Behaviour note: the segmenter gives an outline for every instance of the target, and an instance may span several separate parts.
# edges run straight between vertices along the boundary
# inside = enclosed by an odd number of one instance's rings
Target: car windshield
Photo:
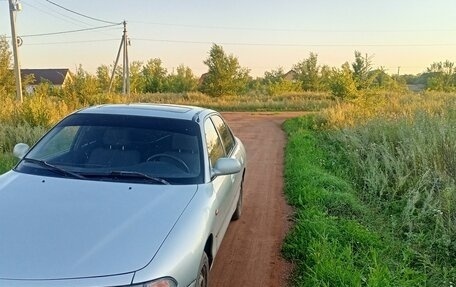
[[[188,184],[201,183],[203,176],[203,162],[202,158],[200,132],[198,124],[192,121],[184,120],[138,116],[78,113],[67,117],[46,134],[32,149],[16,167],[16,171],[50,176],[69,177],[81,179],[114,181],[143,182],[161,184]]]

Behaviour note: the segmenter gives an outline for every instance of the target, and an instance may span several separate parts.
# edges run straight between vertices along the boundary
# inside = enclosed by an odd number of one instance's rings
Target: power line
[[[109,27],[118,26],[122,24],[123,23],[117,23],[119,24],[114,24],[96,27],[81,29],[65,31],[54,32],[48,33],[32,34],[24,35],[20,36],[24,38],[27,37],[34,37],[45,36],[56,35],[72,33],[80,32],[89,31],[107,28]]]
[[[25,43],[22,45],[26,46],[30,46],[49,45],[55,45],[74,44],[93,43],[108,42],[117,41],[120,39],[116,38],[111,38],[113,39],[104,39],[92,40],[72,41],[65,41],[51,42],[31,43]]]
[[[320,29],[286,28],[266,28],[235,26],[212,26],[200,25],[184,24],[168,23],[158,22],[136,21],[128,21],[131,23],[136,23],[150,25],[165,26],[174,27],[195,28],[199,29],[232,30],[260,31],[267,32],[302,32],[325,33],[364,33],[368,32],[372,33],[379,32],[377,33],[404,32],[452,32],[456,31],[456,28],[451,29],[396,29],[392,30],[382,29],[365,30],[361,29],[348,30],[340,29]]]
[[[46,6],[38,2],[34,3],[35,5],[38,4],[42,7],[38,7],[31,4],[26,1],[22,0],[22,3],[35,9],[45,14],[47,14],[53,17],[61,20],[74,25],[78,25],[80,27],[93,27],[92,25],[88,23],[74,17],[68,16],[70,15],[65,15],[61,13],[54,8]],[[103,32],[100,31],[99,33],[109,36],[114,36],[111,34],[107,34]],[[83,24],[85,25],[80,25]]]
[[[257,46],[298,47],[365,47],[427,47],[450,46],[456,46],[456,44],[391,44],[390,45],[386,44],[290,44],[258,43],[243,43],[225,42],[221,42],[220,45],[236,45]],[[98,42],[116,41],[119,39],[113,38],[108,39],[89,40],[73,41],[44,42],[40,43],[24,43],[23,45],[29,46],[32,45],[48,45],[71,44]],[[195,41],[173,40],[154,39],[138,38],[132,38],[132,40],[139,41],[163,42],[168,43],[200,44],[212,44],[215,42],[205,41]]]
[[[60,8],[69,12],[92,20],[101,22],[109,24],[120,24],[122,23],[117,23],[109,21],[107,21],[96,18],[89,16],[83,14],[72,10],[62,6],[56,3],[49,0],[44,0],[47,2]]]
[[[258,43],[236,42],[218,42],[218,44],[223,45],[253,46],[259,46],[282,47],[429,47],[452,46],[456,46],[456,43],[427,44],[310,44],[278,43]],[[133,40],[140,41],[160,42],[171,43],[199,44],[214,44],[214,42],[208,41],[195,41],[177,40],[161,39],[139,38],[133,38]]]
[[[75,22],[81,23],[87,26],[91,26],[89,24],[84,22],[80,20],[60,13],[55,11],[51,11],[53,12],[61,16],[62,17],[60,17],[45,10],[39,7],[33,5],[23,0],[21,2],[26,5],[31,7],[43,13],[47,14],[51,16],[62,20],[63,21],[68,22],[66,23],[76,24]]]

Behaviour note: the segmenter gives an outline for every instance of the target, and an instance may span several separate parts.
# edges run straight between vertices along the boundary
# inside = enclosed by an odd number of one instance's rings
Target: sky
[[[417,74],[423,72],[434,62],[449,60],[456,63],[456,1],[452,0],[312,0],[284,0],[280,1],[264,0],[186,0],[51,0],[24,0],[18,0],[22,5],[22,11],[16,13],[16,33],[24,40],[18,51],[21,68],[68,68],[74,71],[80,64],[84,70],[94,73],[99,65],[112,65],[115,61],[124,26],[109,24],[125,22],[131,45],[128,49],[130,61],[146,62],[150,59],[160,58],[170,74],[178,66],[182,64],[191,68],[196,76],[208,71],[204,62],[213,43],[221,45],[226,53],[237,57],[241,66],[249,69],[252,76],[263,76],[265,71],[281,68],[286,72],[312,52],[318,55],[319,64],[339,67],[346,62],[354,62],[354,50],[370,57],[374,68],[384,68],[388,74]],[[11,36],[8,0],[0,0],[0,35]],[[39,35],[53,33],[96,28],[109,25],[105,28],[53,35]],[[68,11],[63,8],[82,14],[87,18]]]

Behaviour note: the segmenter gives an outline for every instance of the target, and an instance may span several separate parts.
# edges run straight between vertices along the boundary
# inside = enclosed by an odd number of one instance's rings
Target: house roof
[[[295,80],[297,75],[297,72],[293,70],[288,71],[286,74],[284,74],[283,78],[286,80]]]
[[[37,85],[43,82],[49,82],[54,85],[62,85],[64,82],[66,77],[69,73],[69,69],[21,69],[21,75],[23,76],[34,75],[34,79],[35,79],[32,84]]]
[[[198,85],[201,85],[207,77],[209,74],[209,72],[205,72],[207,73],[203,73],[200,77],[198,81]]]

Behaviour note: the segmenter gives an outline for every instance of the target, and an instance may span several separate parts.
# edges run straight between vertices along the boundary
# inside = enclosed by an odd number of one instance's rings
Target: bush
[[[329,85],[332,95],[340,99],[344,99],[357,98],[358,92],[354,78],[353,72],[349,68],[348,64],[344,64],[341,69],[333,69],[329,79]]]

